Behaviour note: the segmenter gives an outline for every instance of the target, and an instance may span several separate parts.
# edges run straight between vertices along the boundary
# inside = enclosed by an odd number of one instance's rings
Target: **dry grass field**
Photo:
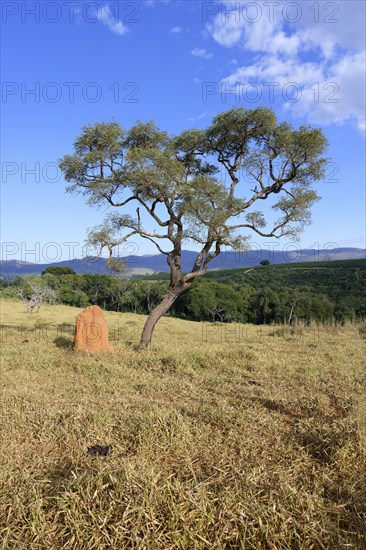
[[[26,314],[22,303],[1,301],[1,348],[0,549],[24,550],[49,549],[152,549],[254,549],[259,550],[366,549],[366,414],[365,327],[350,324],[343,327],[308,327],[293,334],[288,328],[202,324],[163,317],[157,327],[151,349],[139,353],[136,347],[145,316],[107,312],[114,354],[76,354],[72,349],[72,326],[80,309],[63,306],[43,306],[38,314]],[[111,456],[88,456],[87,449],[94,444],[113,445]]]

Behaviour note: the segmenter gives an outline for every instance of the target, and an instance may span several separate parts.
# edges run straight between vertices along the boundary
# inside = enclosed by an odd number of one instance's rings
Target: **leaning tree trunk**
[[[170,288],[164,297],[161,303],[156,306],[150,313],[145,323],[140,342],[140,348],[143,349],[147,348],[151,342],[152,337],[154,329],[156,324],[163,315],[167,312],[178,297],[185,289],[184,285],[176,287]]]

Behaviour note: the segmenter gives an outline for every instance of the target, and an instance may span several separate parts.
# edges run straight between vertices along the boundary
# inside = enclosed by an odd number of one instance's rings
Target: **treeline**
[[[366,317],[366,260],[361,259],[269,265],[246,268],[210,271],[192,287],[188,294],[180,297],[174,306],[178,308],[177,315],[196,320],[201,316],[208,320],[208,311],[217,310],[216,317],[228,318],[234,317],[241,321],[253,322],[258,324],[288,320],[295,317],[308,321],[313,320],[333,320],[342,321]],[[165,280],[168,274],[162,273],[140,278],[143,280]],[[229,300],[231,308],[226,307]]]
[[[18,277],[10,282],[2,281],[2,297],[17,297],[21,294],[30,300],[32,292],[32,281],[36,281],[40,284],[57,292],[58,301],[66,305],[81,307],[85,307],[89,305],[98,305],[106,310],[124,312],[147,313],[160,302],[167,288],[167,282],[153,282],[125,279],[103,274],[77,274],[69,267],[49,267],[38,277]]]
[[[339,261],[310,262],[298,264],[289,264],[273,265],[249,269],[218,271],[206,274],[208,279],[223,282],[237,289],[244,284],[248,284],[258,293],[272,296],[272,316],[281,315],[282,304],[290,303],[295,304],[296,314],[300,317],[318,318],[323,315],[327,318],[334,317],[339,320],[346,319],[364,318],[366,314],[366,260],[337,260]]]
[[[196,321],[246,322],[264,324],[276,321],[287,322],[297,318],[305,322],[335,320],[340,321],[366,318],[366,260],[355,260],[305,264],[271,265],[259,267],[210,272],[204,277],[196,280],[190,290],[179,297],[168,314],[180,318]],[[165,274],[151,278],[126,279],[109,275],[91,274],[78,275],[68,267],[50,267],[44,271],[38,281],[57,293],[58,301],[64,304],[80,307],[95,304],[106,310],[147,314],[160,302],[169,285]],[[11,282],[1,282],[3,296],[16,297],[20,294],[30,300],[32,291],[31,277],[18,277]]]

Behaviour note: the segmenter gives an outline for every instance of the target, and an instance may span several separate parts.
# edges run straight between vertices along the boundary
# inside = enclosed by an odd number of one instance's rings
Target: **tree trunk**
[[[180,286],[171,288],[164,297],[161,303],[156,306],[150,313],[145,323],[144,328],[142,332],[140,343],[140,348],[143,349],[147,348],[150,345],[154,329],[156,324],[159,320],[170,308],[177,298],[186,288]]]
[[[292,320],[293,312],[296,304],[296,300],[292,305],[289,316],[288,320],[288,324],[290,325]]]

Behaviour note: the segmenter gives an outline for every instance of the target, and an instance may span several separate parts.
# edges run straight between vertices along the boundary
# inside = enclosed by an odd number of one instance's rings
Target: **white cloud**
[[[256,52],[260,51],[270,53],[279,53],[292,54],[296,53],[300,45],[300,41],[298,35],[291,35],[287,34],[282,30],[280,21],[271,22],[269,18],[263,17],[255,23],[249,23],[244,19],[240,10],[236,11],[232,7],[232,11],[226,14],[224,19],[221,13],[215,17],[213,23],[208,26],[209,31],[217,42],[221,45],[228,47],[236,45],[244,46],[248,50]]]
[[[109,5],[106,5],[98,9],[97,16],[98,20],[104,24],[108,26],[111,31],[119,35],[125,34],[128,30],[127,28],[121,20],[116,20],[110,9]]]
[[[354,119],[358,127],[361,131],[365,131],[365,72],[366,60],[365,51],[357,53],[347,53],[329,67],[327,75],[327,80],[334,82],[339,89],[339,93],[335,94],[328,82],[326,97],[316,110],[310,114],[310,120],[319,119],[325,123],[341,123],[347,119]],[[332,95],[334,99],[340,98],[338,102],[331,102]],[[304,105],[308,110],[312,105]]]
[[[188,121],[192,122],[203,119],[204,118],[211,113],[208,112],[210,111],[206,111],[195,117],[189,117]]]
[[[311,85],[314,81],[322,79],[323,74],[317,64],[309,62],[300,65],[294,60],[282,60],[274,55],[269,55],[263,57],[254,64],[237,68],[234,73],[223,79],[223,82],[233,86],[236,83],[244,84],[250,81],[251,83],[263,81],[264,82],[273,82],[282,87],[288,83],[293,82],[304,85]]]
[[[182,28],[180,26],[177,26],[173,27],[170,31],[171,33],[176,34],[180,34],[182,32]]]
[[[212,58],[214,54],[212,53],[207,52],[205,49],[201,48],[194,48],[191,52],[192,55],[198,57],[205,59],[210,59]]]
[[[359,130],[365,129],[365,51],[360,53],[344,55],[340,60],[331,64],[310,62],[300,62],[295,58],[283,60],[274,55],[263,56],[257,63],[237,68],[234,73],[223,79],[222,83],[230,88],[238,85],[249,90],[251,85],[257,85],[263,96],[268,99],[270,82],[275,95],[284,101],[284,108],[291,111],[293,115],[307,118],[312,123],[330,124],[334,123],[339,124],[347,120],[355,120]],[[295,96],[298,101],[292,101]]]
[[[298,23],[298,30],[309,45],[320,49],[324,55],[335,53],[337,46],[348,49],[355,50],[363,50],[365,47],[365,27],[364,23],[366,15],[366,3],[358,0],[339,0],[336,2],[331,2],[324,4],[319,3],[319,22],[314,22],[315,15],[311,9],[304,9],[301,18]]]
[[[219,12],[207,26],[209,32],[216,42],[227,48],[240,47],[256,57],[248,64],[236,66],[234,72],[222,80],[223,84],[232,86],[253,83],[263,87],[269,82],[274,83],[284,102],[284,108],[291,111],[294,115],[303,117],[314,123],[329,124],[334,123],[339,124],[352,119],[360,130],[365,129],[365,45],[362,13],[365,9],[365,3],[350,0],[325,5],[314,3],[313,8],[319,5],[319,15],[309,9],[306,3],[296,4],[302,7],[302,16],[297,23],[288,25],[283,17],[278,16],[271,19],[262,4],[262,16],[258,22],[249,23],[243,16],[243,3],[230,4],[230,10],[224,15]],[[280,94],[292,82],[299,87],[298,101],[294,102]],[[275,13],[280,14],[285,3],[281,2]],[[329,10],[335,10],[338,6],[340,11],[335,14]]]
[[[346,48],[360,50],[365,47],[365,29],[366,3],[358,0],[340,0],[336,2],[309,4],[298,2],[291,3],[281,0],[274,2],[264,2],[260,0],[252,4],[256,6],[256,13],[250,12],[248,2],[228,0],[220,5],[212,22],[207,25],[208,31],[219,44],[228,47],[236,45],[241,45],[252,51],[265,51],[273,54],[275,50],[285,53],[294,53],[296,46],[303,48],[316,47],[329,54],[339,45]],[[294,15],[291,5],[297,6],[298,14],[298,21],[289,24],[290,17]]]

